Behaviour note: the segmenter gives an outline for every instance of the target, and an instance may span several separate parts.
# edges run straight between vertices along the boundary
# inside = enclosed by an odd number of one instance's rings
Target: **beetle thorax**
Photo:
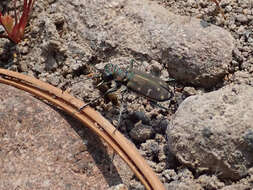
[[[127,72],[123,69],[120,68],[116,65],[110,64],[106,64],[108,65],[105,65],[104,69],[104,73],[108,75],[112,75],[113,80],[120,82],[124,82],[127,78]]]

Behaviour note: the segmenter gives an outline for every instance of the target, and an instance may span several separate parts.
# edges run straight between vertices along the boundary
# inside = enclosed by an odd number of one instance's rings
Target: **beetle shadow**
[[[59,113],[69,124],[81,138],[84,142],[88,142],[87,149],[88,153],[89,152],[96,164],[96,165],[104,177],[107,182],[108,186],[114,186],[123,183],[123,181],[111,159],[112,159],[108,154],[108,153],[105,146],[101,140],[98,135],[95,134],[92,130],[87,127],[84,127],[83,124],[73,117],[67,114],[61,110],[54,107],[54,106],[50,106]]]

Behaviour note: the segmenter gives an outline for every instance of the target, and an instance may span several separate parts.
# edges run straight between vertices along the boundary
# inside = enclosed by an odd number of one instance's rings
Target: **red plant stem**
[[[17,19],[16,8],[15,11],[15,24],[12,31],[10,35],[11,39],[16,43],[18,43],[23,37],[25,28],[27,24],[29,16],[29,14],[33,6],[35,0],[29,0],[28,4],[27,5],[27,0],[24,0],[23,11],[23,12],[19,21],[18,23]],[[15,0],[15,4],[16,2],[16,0]]]
[[[22,29],[20,28],[24,29],[28,21],[29,14],[31,10],[32,6],[33,8],[34,0],[29,0],[28,5],[27,7],[27,0],[24,0],[23,14],[22,15],[20,21],[18,25],[19,26],[18,28]]]

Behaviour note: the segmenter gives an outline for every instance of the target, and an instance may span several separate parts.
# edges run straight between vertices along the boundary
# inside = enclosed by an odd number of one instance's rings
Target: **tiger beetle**
[[[104,68],[101,72],[101,77],[102,81],[96,86],[99,87],[106,84],[106,85],[114,81],[116,85],[114,87],[110,88],[104,93],[104,97],[116,91],[123,85],[127,87],[127,89],[131,90],[147,98],[160,107],[166,109],[166,108],[161,106],[155,103],[166,101],[172,98],[174,94],[168,84],[164,81],[157,77],[151,75],[144,72],[133,69],[133,60],[131,60],[131,69],[122,69],[117,66],[110,63],[106,64]],[[92,102],[99,100],[100,96],[89,103],[84,105],[79,109],[81,110]],[[167,82],[176,81],[170,78]]]

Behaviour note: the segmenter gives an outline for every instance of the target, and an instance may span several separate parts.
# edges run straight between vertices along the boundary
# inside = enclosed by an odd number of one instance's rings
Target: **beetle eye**
[[[105,72],[104,72],[102,77],[104,81],[108,81],[113,80],[113,75],[111,73]]]

